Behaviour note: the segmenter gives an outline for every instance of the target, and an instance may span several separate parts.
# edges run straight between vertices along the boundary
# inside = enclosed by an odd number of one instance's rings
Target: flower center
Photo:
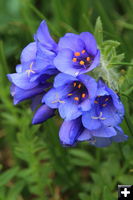
[[[106,96],[97,96],[94,102],[95,104],[99,105],[100,109],[102,107],[106,107],[112,100],[112,98],[108,95],[104,95]]]
[[[88,92],[86,88],[82,83],[78,81],[74,81],[71,86],[71,89],[70,94],[69,92],[67,96],[73,100],[78,103],[80,103],[88,97]]]
[[[80,52],[75,52],[73,57],[72,60],[75,65],[76,68],[81,68],[81,66],[85,68],[91,67],[90,66],[93,60],[92,55],[91,57],[85,49],[84,49]]]

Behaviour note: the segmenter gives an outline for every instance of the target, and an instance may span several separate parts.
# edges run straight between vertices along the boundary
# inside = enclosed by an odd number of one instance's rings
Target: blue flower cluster
[[[60,142],[65,146],[73,146],[79,141],[87,141],[91,144],[100,147],[108,146],[113,142],[121,142],[127,140],[127,137],[119,126],[124,116],[124,107],[117,94],[105,84],[103,80],[96,81],[95,79],[84,73],[86,73],[92,70],[100,64],[100,52],[97,46],[96,40],[92,34],[88,32],[84,32],[78,35],[72,33],[68,33],[59,40],[58,44],[53,40],[49,33],[47,25],[45,21],[42,21],[34,37],[34,41],[24,48],[21,55],[21,64],[16,66],[16,73],[8,74],[8,78],[11,83],[11,94],[14,99],[14,104],[17,104],[22,101],[28,99],[32,99],[32,109],[36,111],[32,121],[33,124],[41,123],[55,115],[55,111],[58,110],[60,115],[64,120],[59,132]]]

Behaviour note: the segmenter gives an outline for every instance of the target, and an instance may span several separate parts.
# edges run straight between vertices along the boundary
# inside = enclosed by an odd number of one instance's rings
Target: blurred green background
[[[110,39],[119,41],[121,45],[118,49],[118,53],[125,53],[125,58],[124,63],[130,63],[133,58],[133,0],[113,0],[109,1],[105,0],[35,0],[0,0],[0,200],[81,200],[110,200],[117,199],[117,184],[133,184],[133,130],[132,126],[133,116],[133,66],[121,65],[118,69],[123,81],[121,86],[123,93],[121,97],[126,109],[126,114],[122,126],[125,133],[130,137],[127,142],[119,144],[113,144],[109,147],[101,149],[90,146],[86,143],[79,144],[74,148],[65,148],[61,147],[58,137],[58,132],[61,121],[57,118],[51,119],[47,122],[41,125],[32,126],[31,122],[33,114],[29,107],[29,102],[23,103],[14,107],[9,92],[9,83],[6,77],[7,73],[15,72],[15,67],[19,62],[20,54],[23,48],[33,40],[33,36],[42,19],[46,19],[51,33],[56,41],[67,32],[72,32],[77,33],[83,31],[88,31],[93,32],[95,23],[98,16],[100,16],[103,24],[104,35],[104,39]]]

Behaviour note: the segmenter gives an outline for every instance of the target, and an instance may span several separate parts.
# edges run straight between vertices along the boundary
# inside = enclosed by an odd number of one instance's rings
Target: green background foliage
[[[1,0],[0,3],[0,200],[95,200],[108,200],[117,199],[117,184],[133,184],[133,125],[133,65],[132,61],[133,43],[133,0],[113,0],[109,1],[105,0],[30,0]],[[110,86],[118,91],[126,109],[125,117],[122,126],[124,131],[129,137],[128,141],[120,144],[114,143],[109,147],[101,149],[90,146],[87,142],[80,144],[73,148],[64,148],[60,145],[58,135],[59,128],[61,121],[59,117],[51,119],[41,125],[31,125],[31,122],[33,114],[30,109],[28,101],[14,107],[9,92],[9,83],[6,76],[7,73],[14,73],[15,67],[19,62],[20,54],[22,50],[29,42],[33,41],[33,35],[42,19],[46,19],[51,33],[56,41],[67,32],[71,32],[78,33],[82,31],[89,31],[95,34],[98,44],[103,56],[101,62],[101,68],[97,69],[94,74],[101,76],[108,82]],[[101,17],[96,22],[97,16]]]

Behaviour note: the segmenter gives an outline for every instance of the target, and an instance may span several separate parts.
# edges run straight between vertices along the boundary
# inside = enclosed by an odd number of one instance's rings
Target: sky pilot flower
[[[91,109],[91,105],[94,101],[97,89],[97,84],[95,80],[89,76],[87,75],[81,75],[77,77],[74,77],[70,75],[62,73],[59,73],[55,78],[54,83],[54,87],[47,92],[44,96],[41,102],[46,104],[50,107],[56,109],[54,108],[58,108],[61,117],[67,120],[71,120],[76,118],[80,116],[81,115],[83,111],[87,111]]]
[[[58,70],[64,73],[69,74],[75,76],[85,73],[92,70],[100,64],[100,52],[98,48],[97,49],[97,44],[95,39],[93,35],[91,33],[87,32],[83,32],[79,35],[73,34],[74,33],[69,33],[65,34],[65,36],[60,39],[58,45],[58,53],[54,60],[54,63]]]
[[[95,99],[94,103],[90,111],[84,112],[82,116],[82,120],[84,127],[85,127],[89,130],[94,130],[99,128],[103,126],[112,126],[114,127],[121,123],[122,120],[124,115],[124,109],[123,105],[118,96],[115,92],[111,89],[101,80],[98,81],[98,86],[97,95]]]

